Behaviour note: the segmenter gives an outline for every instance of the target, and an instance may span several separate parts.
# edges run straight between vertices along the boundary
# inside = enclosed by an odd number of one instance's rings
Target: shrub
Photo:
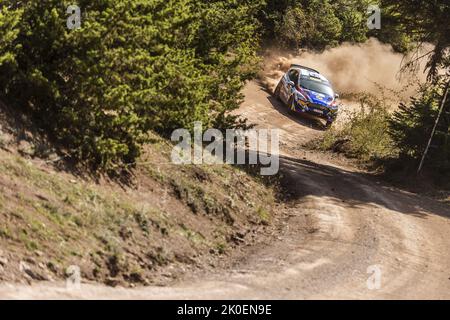
[[[302,0],[298,1],[286,0],[268,0],[264,12],[259,16],[263,24],[266,38],[270,39],[274,38],[287,47],[291,49],[305,47],[317,50],[322,50],[328,47],[333,47],[344,41],[355,42],[365,42],[370,31],[367,27],[367,9],[369,4],[378,3],[370,0],[355,0],[319,1],[315,0],[311,1]]]
[[[367,10],[369,4],[374,4],[374,0],[339,0],[332,2],[336,17],[338,18],[342,26],[342,31],[339,39],[340,43],[346,41],[354,43],[364,42],[368,39],[367,17],[368,19]]]
[[[280,40],[289,46],[294,46],[298,48],[301,46],[305,46],[320,50],[324,49],[328,46],[336,46],[341,36],[342,26],[340,20],[336,17],[334,9],[329,1],[315,1],[301,2],[288,8],[277,25],[275,31],[279,36]]]
[[[396,146],[400,151],[400,158],[403,164],[410,163],[410,168],[416,170],[427,144],[438,115],[443,93],[442,85],[435,85],[433,86],[425,86],[420,89],[418,97],[412,98],[410,104],[401,104],[398,111],[394,113],[390,123],[389,131]],[[439,122],[429,151],[425,163],[426,168],[441,180],[448,182],[450,167],[450,101],[447,101]]]
[[[317,50],[322,50],[326,47],[332,47],[346,41],[354,43],[364,42],[370,37],[375,37],[383,42],[391,44],[395,50],[405,53],[414,48],[415,40],[419,40],[417,36],[415,27],[405,28],[407,24],[416,25],[415,20],[404,15],[405,11],[412,16],[417,15],[417,7],[423,7],[426,2],[427,11],[420,16],[430,17],[429,11],[436,10],[436,6],[426,1],[415,1],[414,6],[402,4],[402,1],[394,0],[328,0],[322,1],[312,0],[267,0],[267,4],[261,12],[259,18],[263,25],[264,36],[269,43],[275,41],[290,49],[297,49],[301,47]],[[369,5],[378,5],[382,10],[382,28],[378,30],[368,30],[367,21],[369,17],[367,10]],[[440,18],[446,19],[445,5],[441,5]],[[434,26],[424,18],[422,23],[428,27]],[[437,32],[426,32],[428,37],[433,37]],[[424,43],[433,41],[416,41]]]
[[[395,155],[395,149],[391,137],[388,132],[390,115],[382,101],[379,100],[372,96],[365,94],[360,94],[359,99],[361,108],[357,111],[353,112],[349,115],[349,120],[340,127],[336,127],[326,132],[323,139],[320,143],[319,148],[341,152],[350,157],[356,158],[367,163],[369,162],[388,158]]]
[[[9,79],[13,72],[14,66],[16,65],[15,54],[15,50],[19,48],[14,48],[14,42],[18,34],[19,30],[17,25],[21,17],[22,11],[20,10],[9,9],[8,7],[0,7],[0,74],[2,75],[0,78],[0,90],[4,90],[6,83],[5,79]]]
[[[73,2],[57,0],[31,0],[19,5],[23,15],[20,21],[0,16],[0,36],[5,23],[18,23],[14,32],[9,32],[5,38],[13,49],[17,71],[13,76],[0,74],[0,81],[5,84],[2,97],[22,112],[30,113],[41,128],[45,129],[51,138],[77,159],[84,160],[95,166],[112,168],[123,163],[131,163],[136,159],[150,129],[165,134],[176,128],[191,128],[193,121],[203,121],[207,125],[213,123],[231,127],[235,119],[227,114],[239,105],[241,89],[245,80],[251,75],[257,40],[255,34],[256,26],[252,17],[259,1],[215,1],[209,6],[198,0],[78,0],[83,15],[81,28],[70,30],[66,27],[66,9]],[[0,56],[12,61],[11,53],[4,53],[2,44]],[[222,19],[226,13],[231,19]]]

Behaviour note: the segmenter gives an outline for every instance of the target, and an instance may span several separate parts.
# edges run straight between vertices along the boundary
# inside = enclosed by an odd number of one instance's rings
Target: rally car
[[[275,90],[274,94],[292,110],[301,113],[307,113],[326,120],[326,128],[330,127],[336,118],[339,106],[337,102],[339,95],[335,93],[329,81],[322,75],[318,71],[311,68],[295,64],[293,64],[287,73],[283,76]]]

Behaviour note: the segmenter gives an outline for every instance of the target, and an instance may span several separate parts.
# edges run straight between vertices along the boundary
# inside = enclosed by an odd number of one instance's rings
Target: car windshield
[[[308,90],[328,95],[334,97],[334,92],[332,88],[328,85],[324,83],[319,81],[303,78],[301,79],[300,80],[300,86]]]

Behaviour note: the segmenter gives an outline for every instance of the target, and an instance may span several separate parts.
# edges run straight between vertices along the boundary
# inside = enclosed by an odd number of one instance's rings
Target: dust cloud
[[[395,53],[390,45],[383,44],[373,38],[362,44],[353,44],[345,43],[338,47],[327,50],[321,53],[317,53],[306,51],[301,52],[298,56],[288,55],[276,50],[267,50],[264,70],[261,78],[263,82],[269,89],[274,90],[279,80],[293,62],[317,69],[331,81],[336,91],[342,95],[359,93],[364,92],[383,97],[396,104],[401,101],[406,101],[415,94],[419,84],[425,81],[424,67],[419,65],[416,72],[399,72],[407,59],[401,54]]]

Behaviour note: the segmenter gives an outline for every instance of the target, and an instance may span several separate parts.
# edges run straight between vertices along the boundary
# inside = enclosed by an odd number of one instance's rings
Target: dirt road
[[[396,189],[356,169],[334,160],[328,156],[306,151],[300,145],[318,137],[324,133],[315,122],[292,115],[257,84],[251,82],[245,89],[246,100],[240,112],[261,128],[281,128],[281,166],[291,193],[293,205],[274,240],[269,243],[250,250],[246,258],[235,265],[232,269],[204,275],[169,288],[155,287],[136,289],[121,289],[84,285],[78,290],[67,290],[62,286],[45,284],[29,287],[6,285],[0,286],[0,298],[36,298],[193,299],[340,299],[348,298],[363,299],[450,299],[450,208],[431,199]]]

